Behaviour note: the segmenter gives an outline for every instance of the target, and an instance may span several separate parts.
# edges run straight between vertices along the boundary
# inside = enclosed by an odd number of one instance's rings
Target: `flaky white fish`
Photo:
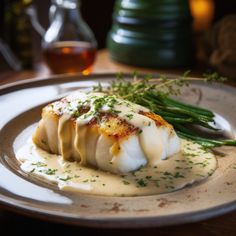
[[[143,107],[121,99],[101,93],[88,93],[76,92],[71,95],[61,100],[48,105],[42,110],[42,117],[33,136],[33,141],[36,145],[50,153],[62,155],[63,159],[69,161],[76,161],[84,165],[88,165],[106,171],[114,173],[124,173],[136,170],[145,165],[156,166],[159,162],[180,151],[180,140],[176,134],[172,126],[168,123],[160,116],[150,112],[149,110]]]

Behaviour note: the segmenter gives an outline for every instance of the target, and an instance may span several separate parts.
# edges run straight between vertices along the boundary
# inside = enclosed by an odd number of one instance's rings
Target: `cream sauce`
[[[149,112],[149,109],[146,108],[137,104],[135,104],[126,100],[120,99],[113,95],[108,96],[107,94],[103,93],[85,93],[77,91],[67,96],[64,102],[58,101],[51,104],[51,106],[47,106],[47,110],[53,110],[56,114],[61,115],[67,114],[72,116],[76,112],[77,112],[79,107],[83,106],[84,107],[89,107],[89,111],[82,115],[78,115],[76,120],[78,125],[83,125],[89,123],[94,117],[95,113],[104,112],[108,112],[116,114],[120,118],[126,121],[136,127],[140,128],[151,125],[151,123],[154,123],[152,119],[146,117],[139,114],[140,111]]]
[[[75,162],[64,161],[62,156],[50,154],[43,150],[37,147],[30,141],[18,151],[16,155],[21,164],[21,169],[30,174],[42,177],[44,179],[57,184],[59,188],[63,190],[74,191],[97,195],[120,196],[150,195],[155,194],[165,193],[180,189],[189,184],[205,179],[213,174],[217,166],[217,161],[213,154],[204,150],[197,144],[185,140],[181,140],[181,151],[168,159],[160,161],[157,166],[145,166],[136,171],[123,174],[114,174],[98,170],[87,166],[83,166]]]

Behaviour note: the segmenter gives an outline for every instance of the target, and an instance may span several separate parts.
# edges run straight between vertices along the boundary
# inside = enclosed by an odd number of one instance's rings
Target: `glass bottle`
[[[93,63],[95,59],[97,43],[92,32],[88,26],[84,21],[81,16],[79,8],[79,2],[76,0],[53,0],[52,5],[50,10],[51,18],[51,24],[45,34],[42,42],[43,52],[46,61],[48,65],[52,72],[57,73],[74,73],[81,72],[85,75],[87,75],[91,72]]]

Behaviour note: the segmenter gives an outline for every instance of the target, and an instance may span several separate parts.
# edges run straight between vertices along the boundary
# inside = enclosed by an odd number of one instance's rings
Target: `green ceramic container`
[[[108,35],[107,44],[111,57],[120,62],[136,66],[155,68],[176,67],[188,66],[192,63],[193,51],[191,21],[191,17],[188,2],[187,0],[117,0],[115,5],[113,17],[113,25],[111,30]]]

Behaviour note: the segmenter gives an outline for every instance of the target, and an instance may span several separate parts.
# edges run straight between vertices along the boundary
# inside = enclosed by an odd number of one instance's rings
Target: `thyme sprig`
[[[207,109],[191,105],[175,100],[170,96],[177,96],[181,94],[181,88],[185,86],[189,86],[189,70],[177,78],[169,78],[166,76],[161,76],[158,78],[153,78],[149,75],[140,78],[136,72],[131,80],[126,79],[122,74],[118,74],[116,80],[112,81],[108,87],[104,87],[100,84],[94,87],[94,91],[105,92],[111,95],[116,95],[116,96],[130,101],[148,108],[153,112],[161,116],[171,124],[172,124],[180,137],[187,139],[193,140],[206,148],[211,148],[222,145],[231,145],[236,146],[236,140],[228,140],[210,139],[203,137],[196,132],[192,131],[191,126],[200,127],[217,131],[214,125],[214,113]],[[226,78],[220,76],[216,73],[208,73],[203,75],[203,80],[207,82],[222,82],[226,81]],[[191,78],[191,81],[201,79],[195,78]]]

